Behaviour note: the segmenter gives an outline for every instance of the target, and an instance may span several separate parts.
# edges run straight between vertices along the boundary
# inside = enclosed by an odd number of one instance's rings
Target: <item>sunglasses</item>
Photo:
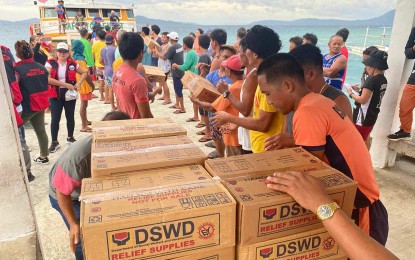
[[[58,53],[64,53],[65,54],[70,52],[67,50],[57,50]]]

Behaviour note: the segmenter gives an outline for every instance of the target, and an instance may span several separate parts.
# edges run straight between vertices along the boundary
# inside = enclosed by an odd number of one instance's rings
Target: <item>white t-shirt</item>
[[[67,63],[63,64],[63,65],[58,61],[57,60],[58,66],[58,80],[62,82],[66,82],[66,71]],[[52,67],[50,63],[48,62],[46,62],[45,67],[51,69]],[[79,64],[77,64],[76,71],[79,67]],[[60,88],[64,88],[66,87],[60,86]]]
[[[241,145],[243,150],[248,151],[252,151],[250,139],[250,130],[239,126],[238,129],[238,141],[240,145]],[[242,87],[240,94],[240,100],[242,101],[243,92],[243,88]],[[243,114],[239,113],[239,117],[241,118],[245,118],[245,116]]]

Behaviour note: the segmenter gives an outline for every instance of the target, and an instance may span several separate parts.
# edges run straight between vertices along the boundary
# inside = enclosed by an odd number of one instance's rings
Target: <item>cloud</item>
[[[321,18],[330,19],[330,18],[351,20],[360,19],[366,19],[378,16],[396,7],[396,0],[378,0],[375,5],[372,0],[293,0],[289,1],[283,0],[230,0],[226,1],[214,0],[197,1],[195,0],[150,0],[137,2],[135,1],[123,0],[113,1],[114,3],[129,4],[134,3],[136,8],[135,15],[142,15],[151,18],[206,24],[246,24],[254,21],[271,19],[286,20],[290,20],[304,18]],[[32,1],[17,2],[8,0],[0,0],[0,4],[2,7],[2,14],[1,19],[8,20],[19,20],[37,17],[38,12]]]

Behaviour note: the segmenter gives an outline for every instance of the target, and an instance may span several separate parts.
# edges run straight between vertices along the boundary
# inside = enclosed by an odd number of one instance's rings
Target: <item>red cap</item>
[[[223,67],[227,67],[235,71],[240,71],[242,70],[242,66],[241,62],[240,57],[239,55],[233,55],[226,60],[221,63],[221,64]]]

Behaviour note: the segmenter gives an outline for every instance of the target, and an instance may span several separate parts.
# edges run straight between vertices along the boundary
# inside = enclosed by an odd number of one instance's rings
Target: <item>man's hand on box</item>
[[[315,213],[320,205],[327,203],[333,202],[333,200],[326,192],[320,180],[316,178],[305,173],[293,171],[288,172],[279,172],[275,173],[271,176],[267,177],[267,187],[273,190],[285,192],[291,196],[303,207]]]
[[[265,139],[265,150],[268,151],[276,150],[295,146],[295,143],[294,138],[292,135],[285,133],[280,133],[282,134],[273,135]]]

